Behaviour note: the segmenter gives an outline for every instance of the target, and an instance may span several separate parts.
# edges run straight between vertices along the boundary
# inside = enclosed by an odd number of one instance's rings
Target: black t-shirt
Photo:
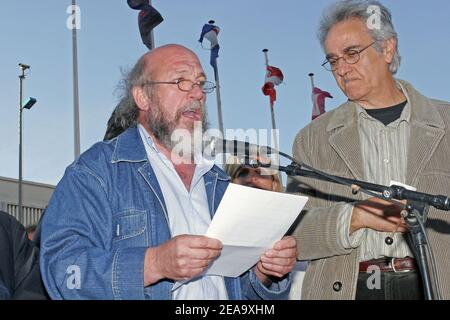
[[[369,115],[383,123],[386,126],[400,118],[401,114],[403,111],[407,103],[407,99],[405,101],[399,104],[390,107],[379,109],[366,109],[366,111]]]

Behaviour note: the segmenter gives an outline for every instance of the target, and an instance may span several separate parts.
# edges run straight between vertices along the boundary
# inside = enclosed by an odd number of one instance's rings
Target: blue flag
[[[204,38],[205,38],[210,41],[210,48],[211,54],[210,59],[210,63],[214,70],[216,76],[217,74],[217,59],[219,56],[219,52],[220,46],[218,43],[218,35],[220,31],[220,28],[216,26],[211,23],[208,23],[203,26],[199,41],[201,43],[203,43]]]

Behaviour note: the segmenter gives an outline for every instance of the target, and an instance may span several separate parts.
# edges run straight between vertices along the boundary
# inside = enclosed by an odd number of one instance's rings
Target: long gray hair
[[[369,10],[369,6],[377,6],[380,10],[380,14],[379,18],[381,23],[379,28],[368,28],[368,31],[371,35],[373,39],[379,41],[374,44],[374,48],[379,52],[383,50],[381,42],[389,39],[394,38],[396,42],[396,53],[389,67],[392,74],[396,73],[400,65],[401,58],[398,49],[398,38],[392,22],[392,17],[390,11],[378,1],[370,0],[343,0],[335,3],[325,10],[319,25],[318,37],[323,49],[325,50],[325,40],[331,28],[338,23],[351,18],[358,18],[364,22],[369,21],[373,14],[373,10]]]
[[[145,70],[145,61],[144,57],[141,57],[132,69],[127,73],[123,72],[123,78],[119,85],[119,89],[121,92],[121,99],[109,118],[105,135],[103,140],[108,140],[112,139],[120,134],[130,127],[137,124],[138,114],[138,109],[135,102],[132,91],[134,86],[139,86],[145,83],[146,79]]]

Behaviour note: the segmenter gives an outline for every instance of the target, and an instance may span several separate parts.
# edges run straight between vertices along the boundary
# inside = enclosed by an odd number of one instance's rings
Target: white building
[[[23,218],[22,224],[27,227],[37,223],[48,203],[55,188],[55,186],[51,185],[27,181],[23,181],[22,188]],[[18,199],[18,180],[4,177],[0,177],[0,210],[7,212],[15,217],[19,220]]]

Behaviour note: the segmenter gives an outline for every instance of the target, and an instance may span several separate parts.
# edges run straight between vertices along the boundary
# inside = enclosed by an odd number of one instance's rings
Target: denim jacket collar
[[[117,137],[114,151],[111,159],[111,163],[124,162],[136,162],[134,163],[144,162],[144,164],[138,169],[149,185],[153,187],[154,192],[159,196],[163,203],[164,208],[165,205],[160,188],[153,171],[148,161],[146,151],[137,127],[133,126]],[[215,199],[215,195],[217,180],[224,182],[230,181],[230,177],[222,170],[216,166],[212,166],[214,167],[204,175],[205,184],[211,215],[213,215],[217,208],[220,199]]]
[[[112,156],[111,163],[123,162],[144,162],[148,161],[144,146],[140,137],[139,132],[136,126],[133,126],[120,135],[116,139],[115,137],[116,143],[115,148]]]
[[[122,162],[120,161],[129,162],[148,162],[146,151],[141,138],[137,127],[133,126],[128,129],[123,133],[116,138],[116,143],[114,151],[112,156],[111,163]],[[210,178],[217,176],[218,179],[224,181],[229,181],[230,177],[222,170],[216,166],[214,166],[211,171],[204,175],[206,179],[207,175]]]

